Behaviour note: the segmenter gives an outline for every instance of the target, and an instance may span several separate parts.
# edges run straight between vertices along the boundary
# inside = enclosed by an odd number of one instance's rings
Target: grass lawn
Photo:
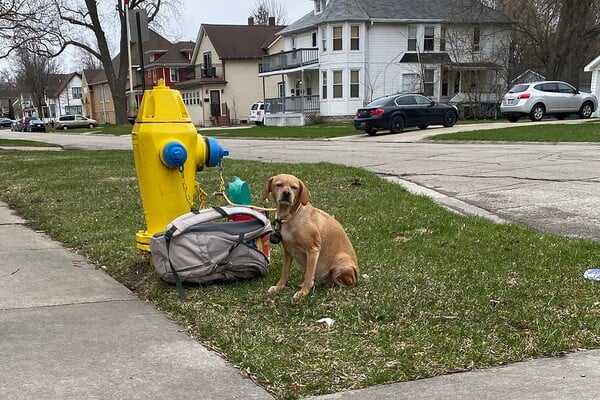
[[[219,129],[215,130],[201,129],[198,131],[203,135],[215,137],[237,137],[260,138],[280,138],[284,139],[295,138],[307,139],[330,138],[355,135],[365,135],[364,131],[357,131],[351,123],[346,124],[324,125],[313,125],[293,127],[261,126],[253,126],[243,129]]]
[[[514,127],[468,132],[464,132],[438,135],[427,138],[433,140],[459,140],[482,141],[517,141],[540,142],[600,142],[600,121],[593,120],[588,122],[577,124],[544,124],[542,121],[539,125],[519,126],[516,123]]]
[[[27,140],[17,139],[0,139],[0,146],[9,146],[22,147],[20,146],[29,147],[60,147],[59,145],[41,142]]]
[[[483,220],[449,213],[428,199],[414,195],[363,170],[327,164],[276,164],[230,160],[225,161],[225,181],[236,175],[250,183],[256,205],[263,183],[276,172],[292,172],[304,180],[311,191],[314,205],[334,215],[344,225],[357,251],[362,276],[358,286],[342,289],[315,289],[299,304],[293,304],[291,299],[302,277],[296,264],[287,289],[273,296],[266,291],[278,278],[282,252],[280,246],[273,246],[271,270],[262,278],[233,284],[187,288],[188,302],[179,301],[175,288],[158,280],[144,255],[134,248],[135,232],[144,226],[131,151],[3,152],[0,158],[0,196],[39,228],[108,269],[109,273],[169,314],[214,347],[220,349],[230,362],[251,374],[280,399],[290,399],[391,382],[416,379],[587,348],[600,348],[600,284],[582,279],[583,270],[599,266],[600,244],[538,233],[518,224],[496,225]],[[218,168],[199,172],[200,184],[208,194],[219,188]],[[336,321],[330,329],[315,321],[326,316]],[[219,199],[210,198],[212,204],[221,204]]]

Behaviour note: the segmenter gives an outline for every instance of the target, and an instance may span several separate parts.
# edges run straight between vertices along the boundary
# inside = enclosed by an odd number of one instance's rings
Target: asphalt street
[[[291,163],[323,161],[364,168],[403,185],[412,191],[430,196],[451,209],[461,212],[472,213],[494,220],[520,222],[539,230],[571,237],[579,237],[600,241],[600,143],[466,143],[425,141],[426,136],[448,132],[514,126],[507,123],[486,124],[459,125],[452,128],[430,128],[424,131],[409,131],[401,134],[368,136],[359,135],[329,140],[280,140],[218,139],[223,146],[229,149],[231,158],[239,159]],[[122,137],[52,133],[20,133],[3,130],[0,134],[2,138],[24,138],[60,144],[67,149],[131,149],[131,137]],[[544,123],[579,123],[579,120],[567,121],[549,121]],[[204,130],[202,134],[210,136],[210,130]],[[517,125],[531,124],[523,121]]]

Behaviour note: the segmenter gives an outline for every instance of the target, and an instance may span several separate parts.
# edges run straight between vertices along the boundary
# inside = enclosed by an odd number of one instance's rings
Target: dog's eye
[[[299,186],[295,185],[291,185],[291,189],[294,190],[298,190],[299,188]]]
[[[283,183],[279,182],[274,185],[279,188],[283,187]]]

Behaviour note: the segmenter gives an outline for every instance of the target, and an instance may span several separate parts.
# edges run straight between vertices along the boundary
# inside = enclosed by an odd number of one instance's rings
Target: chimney
[[[249,26],[253,26],[254,24],[254,18],[252,17],[248,17],[248,24]]]
[[[271,26],[275,26],[275,17],[269,17],[268,20],[268,25]]]

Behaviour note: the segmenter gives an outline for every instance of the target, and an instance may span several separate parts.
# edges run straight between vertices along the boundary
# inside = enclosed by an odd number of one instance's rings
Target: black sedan
[[[1,119],[0,117],[0,127],[11,127],[13,122],[14,121],[9,118],[2,117]]]
[[[31,132],[46,132],[46,127],[45,123],[41,120],[35,117],[30,117],[32,118],[26,118],[24,125],[24,131]]]
[[[402,132],[405,127],[417,126],[421,129],[425,129],[430,125],[442,125],[446,127],[451,127],[457,122],[458,116],[457,110],[454,106],[443,103],[437,103],[420,94],[397,94],[381,97],[376,99],[363,108],[358,109],[354,118],[354,125],[357,130],[364,130],[368,135],[373,135],[380,130],[388,130],[393,133]]]

